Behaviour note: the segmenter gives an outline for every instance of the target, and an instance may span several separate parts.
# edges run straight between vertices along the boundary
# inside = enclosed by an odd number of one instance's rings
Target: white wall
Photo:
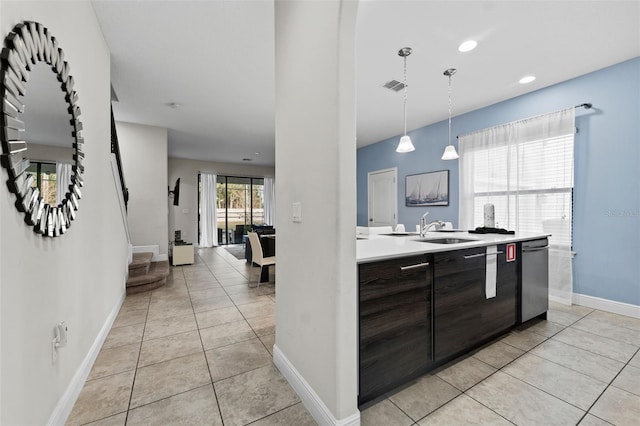
[[[116,122],[117,132],[126,184],[129,191],[128,216],[131,239],[134,246],[159,245],[161,255],[168,255],[168,206],[171,201],[168,195],[167,164],[167,129],[158,127],[130,123]],[[171,185],[172,190],[175,180]]]
[[[0,425],[42,425],[47,423],[113,309],[118,307],[124,294],[127,252],[127,244],[119,210],[110,164],[110,64],[109,53],[90,2],[11,1],[1,0],[0,5],[0,32],[4,38],[13,27],[22,20],[35,20],[48,27],[63,49],[76,83],[84,128],[86,162],[85,185],[78,215],[67,234],[57,238],[42,238],[23,223],[23,216],[14,207],[15,197],[6,190],[7,173],[3,168],[0,172],[0,305]],[[69,328],[68,347],[59,350],[58,364],[51,365],[51,344],[54,324],[65,319]]]
[[[75,150],[71,146],[71,139],[69,148],[49,145],[28,144],[29,159],[33,161],[58,162],[64,162],[69,163],[73,162],[73,155],[75,154]],[[70,126],[68,130],[72,130]]]
[[[276,54],[276,194],[278,242],[276,329],[276,347],[274,357],[278,366],[288,365],[295,369],[330,412],[329,418],[314,413],[317,421],[356,424],[358,420],[357,399],[357,290],[355,247],[356,204],[355,73],[354,31],[357,1],[327,1],[323,2],[275,2]],[[302,223],[292,223],[292,205],[295,201],[302,203]],[[279,352],[284,359],[282,363],[277,360]]]
[[[169,183],[172,188],[177,178],[181,179],[179,206],[169,205],[169,240],[174,241],[174,230],[180,229],[183,240],[197,245],[198,239],[198,203],[198,185],[197,176],[199,172],[205,172],[223,175],[249,177],[275,177],[275,169],[271,167],[265,167],[242,164],[220,163],[174,158],[169,158],[168,166]]]

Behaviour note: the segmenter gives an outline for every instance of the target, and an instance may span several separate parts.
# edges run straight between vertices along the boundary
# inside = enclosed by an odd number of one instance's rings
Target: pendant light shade
[[[414,151],[415,149],[409,136],[405,135],[406,136],[402,136],[396,149],[396,152],[400,153],[404,153]]]
[[[454,147],[451,143],[451,128],[452,110],[451,81],[452,77],[457,71],[454,67],[449,69],[445,70],[443,74],[448,77],[449,82],[448,89],[448,107],[449,105],[448,114],[448,143],[443,154],[441,158],[443,160],[454,160],[460,158]]]
[[[407,67],[406,63],[407,57],[412,53],[412,49],[408,47],[404,47],[397,52],[399,56],[403,57],[404,61],[404,135],[400,139],[399,143],[395,151],[399,153],[404,153],[413,151],[416,149],[412,143],[411,138],[407,135],[406,128],[406,115],[407,93]]]
[[[448,145],[445,149],[445,150],[441,158],[443,160],[454,160],[459,158],[459,156],[456,151],[454,146],[452,145]]]

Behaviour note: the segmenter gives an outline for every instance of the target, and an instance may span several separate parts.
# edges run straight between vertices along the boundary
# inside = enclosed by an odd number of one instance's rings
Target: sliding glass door
[[[217,180],[217,215],[218,243],[222,245],[243,243],[243,237],[250,230],[252,225],[259,225],[264,224],[264,179],[259,178],[224,176],[218,175]]]

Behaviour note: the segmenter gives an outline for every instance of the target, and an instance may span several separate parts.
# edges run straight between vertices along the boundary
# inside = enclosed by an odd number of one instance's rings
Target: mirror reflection
[[[69,191],[71,181],[74,149],[73,144],[71,117],[67,110],[68,106],[65,100],[65,95],[55,73],[47,63],[39,62],[32,66],[23,102],[26,108],[21,118],[25,124],[24,139],[28,145],[27,155],[30,161],[30,166],[26,171],[34,176],[32,186],[38,188],[44,202],[52,206],[60,205]]]

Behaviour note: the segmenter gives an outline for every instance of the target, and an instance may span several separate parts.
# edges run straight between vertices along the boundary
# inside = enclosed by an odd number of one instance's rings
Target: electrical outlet
[[[67,335],[68,329],[65,321],[60,321],[54,328],[54,337],[51,342],[52,358],[52,365],[55,365],[57,358],[57,352],[58,348],[66,347],[67,341]]]

